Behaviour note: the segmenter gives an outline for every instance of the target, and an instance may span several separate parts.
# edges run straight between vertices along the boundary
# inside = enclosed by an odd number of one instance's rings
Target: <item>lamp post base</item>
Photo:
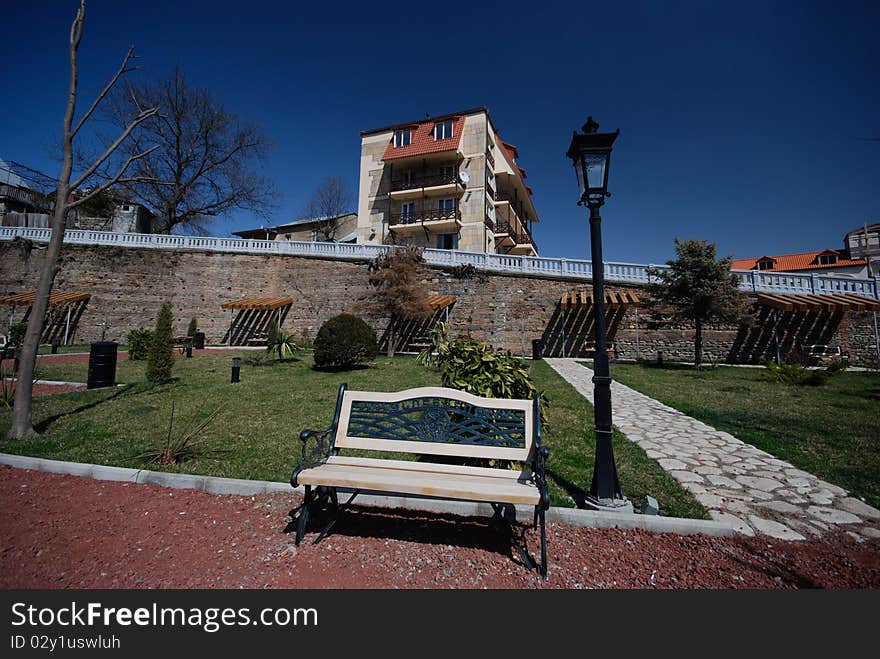
[[[634,514],[634,509],[632,504],[627,498],[617,499],[598,499],[588,494],[584,501],[586,508],[591,510],[629,514]]]

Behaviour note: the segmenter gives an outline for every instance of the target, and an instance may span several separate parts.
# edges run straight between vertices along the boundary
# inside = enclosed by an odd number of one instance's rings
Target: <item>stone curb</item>
[[[167,487],[199,490],[212,494],[224,494],[246,496],[279,493],[304,492],[301,486],[295,490],[287,483],[183,474],[62,461],[0,453],[0,464],[16,468],[87,477],[99,480],[129,482]],[[547,513],[548,521],[586,528],[623,528],[688,535],[701,533],[718,537],[732,537],[738,535],[734,527],[727,523],[718,521],[606,512],[552,506]],[[374,494],[361,494],[357,500],[358,504],[380,507],[408,509],[465,516],[491,516],[494,511],[489,503],[468,502],[432,499],[413,496],[390,496]],[[526,506],[516,506],[517,517],[527,521],[532,519],[534,508]]]

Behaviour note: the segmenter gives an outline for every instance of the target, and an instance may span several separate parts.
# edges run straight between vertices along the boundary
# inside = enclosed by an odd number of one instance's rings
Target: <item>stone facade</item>
[[[223,342],[231,314],[220,309],[222,303],[248,296],[291,296],[294,301],[281,326],[298,337],[314,337],[324,320],[346,311],[367,317],[359,300],[367,291],[369,263],[277,255],[261,255],[68,245],[63,248],[55,291],[88,291],[92,296],[79,320],[73,341],[84,342],[98,339],[106,321],[106,338],[123,342],[129,329],[152,327],[162,301],[172,300],[176,334],[184,334],[190,319],[195,316],[209,343]],[[457,296],[449,316],[452,336],[468,334],[520,355],[531,356],[533,339],[542,339],[548,355],[588,356],[592,322],[589,312],[563,312],[559,303],[563,293],[583,289],[590,284],[536,277],[462,272],[425,266],[424,275],[425,293]],[[688,324],[652,321],[645,312],[630,308],[608,310],[609,338],[619,359],[654,358],[659,349],[669,361],[693,359],[693,329]],[[872,313],[847,313],[809,320],[792,316],[779,325],[780,341],[838,344],[849,350],[852,363],[869,365],[876,362]],[[704,329],[705,360],[755,362],[775,352],[771,322],[759,314],[756,326],[746,331],[734,327],[710,326]],[[0,296],[35,290],[46,246],[19,240],[0,242]],[[0,309],[0,331],[6,331],[8,309]],[[370,321],[381,335],[387,321],[371,317]],[[609,290],[621,290],[620,286],[609,285]]]

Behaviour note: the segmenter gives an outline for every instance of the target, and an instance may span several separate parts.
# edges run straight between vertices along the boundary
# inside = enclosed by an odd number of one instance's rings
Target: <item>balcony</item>
[[[442,175],[426,176],[392,179],[390,186],[390,198],[399,200],[418,198],[424,196],[445,196],[461,194],[464,190],[457,173],[450,175]]]
[[[505,253],[519,255],[537,255],[537,250],[535,242],[533,238],[527,230],[517,230],[511,223],[497,222],[494,229],[494,234],[496,242],[496,247],[500,249]]]
[[[457,232],[461,226],[461,214],[460,209],[441,210],[437,209],[427,209],[414,211],[389,213],[389,230],[401,235],[420,232],[424,230],[441,233]]]

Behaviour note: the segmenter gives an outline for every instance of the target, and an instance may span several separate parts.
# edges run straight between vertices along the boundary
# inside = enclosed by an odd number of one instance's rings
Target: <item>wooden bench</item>
[[[491,503],[495,513],[492,521],[504,524],[512,544],[526,565],[533,569],[534,563],[504,513],[513,505],[534,506],[534,527],[541,527],[541,575],[547,576],[545,514],[550,502],[544,470],[550,449],[542,445],[540,400],[509,400],[478,397],[461,391],[438,387],[424,387],[392,393],[349,391],[344,383],[340,386],[332,424],[325,430],[302,430],[302,454],[291,476],[291,485],[304,485],[304,502],[291,512],[296,528],[296,545],[303,539],[310,515],[324,507],[331,515],[330,522],[313,542],[319,543],[361,491],[398,494]],[[435,456],[482,462],[494,461],[495,466],[476,466],[339,455],[344,448]],[[337,488],[354,491],[343,507],[338,504]],[[508,462],[518,463],[521,469],[506,468]]]

